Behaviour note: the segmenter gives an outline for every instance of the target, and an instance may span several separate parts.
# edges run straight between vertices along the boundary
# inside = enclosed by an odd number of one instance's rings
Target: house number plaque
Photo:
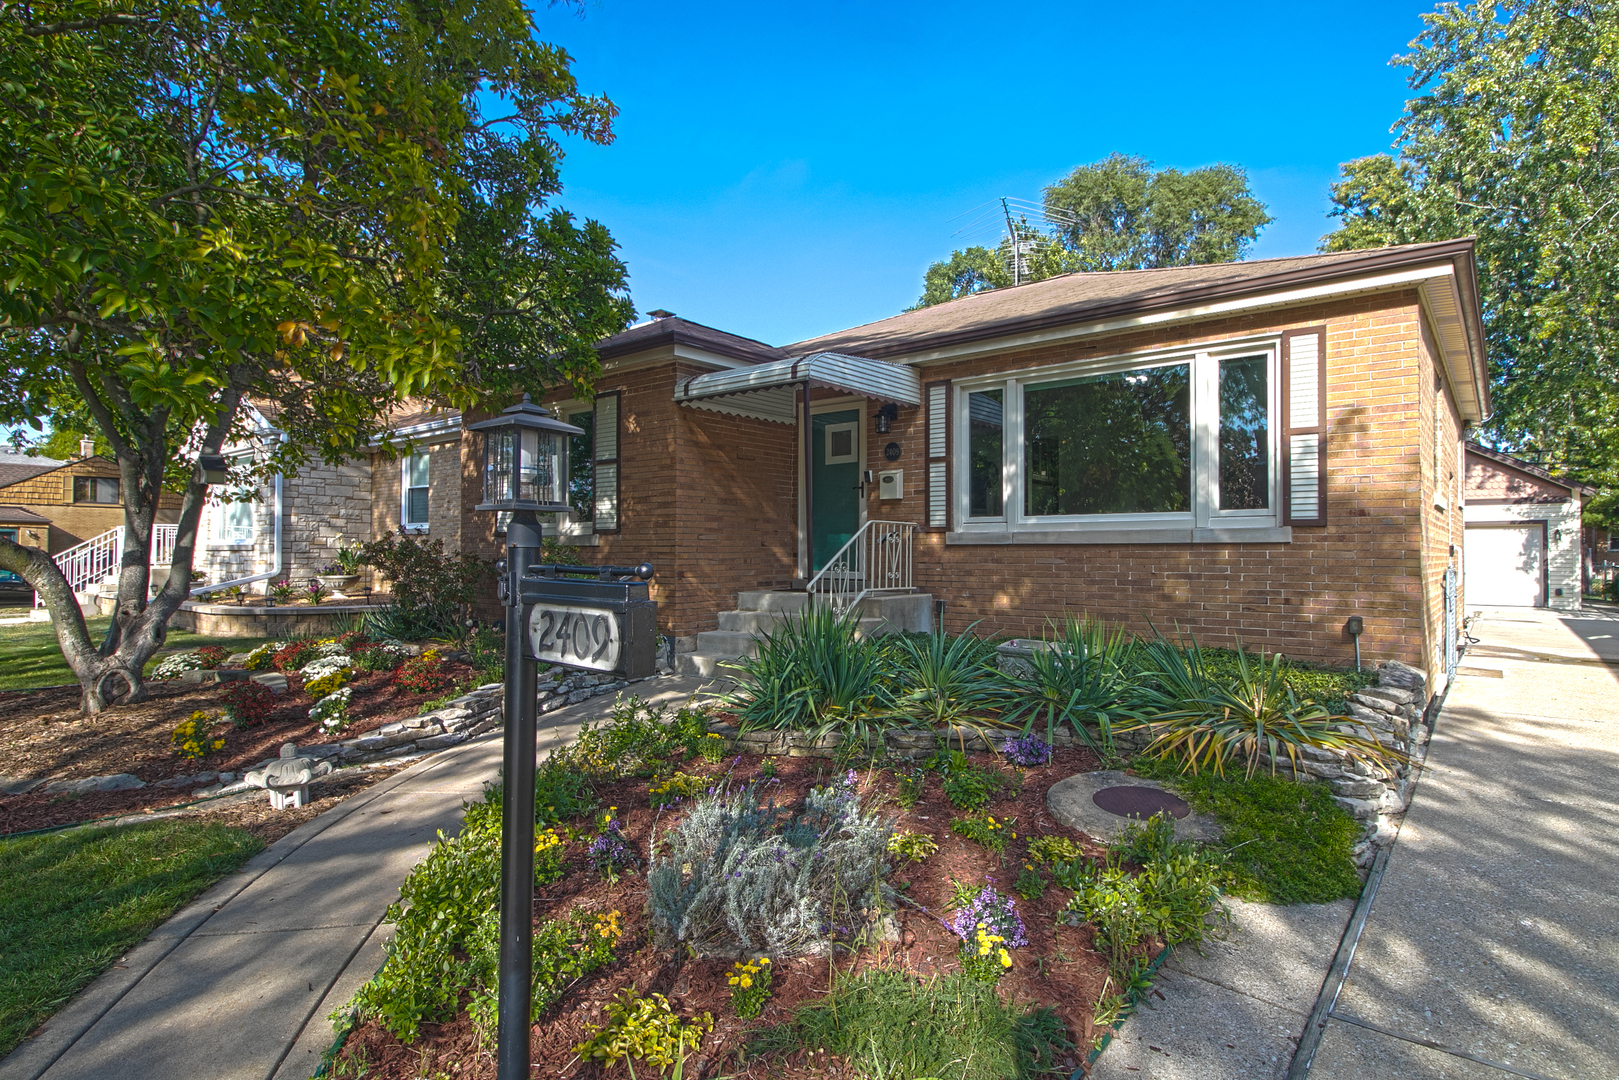
[[[531,608],[528,622],[531,656],[540,661],[599,671],[616,671],[619,666],[622,637],[617,613],[599,608],[540,602]]]

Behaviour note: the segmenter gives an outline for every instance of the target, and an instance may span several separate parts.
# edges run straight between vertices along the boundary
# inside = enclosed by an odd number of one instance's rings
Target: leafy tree
[[[1000,253],[981,246],[974,246],[953,252],[950,260],[932,263],[925,274],[923,293],[917,304],[908,310],[914,310],[1013,283]]]
[[[1499,446],[1563,468],[1612,492],[1619,478],[1619,276],[1619,117],[1619,8],[1603,3],[1514,0],[1502,4],[1446,5],[1424,17],[1426,29],[1394,63],[1410,67],[1409,85],[1425,92],[1411,100],[1395,126],[1397,156],[1382,155],[1348,162],[1332,190],[1333,212],[1343,223],[1322,242],[1331,251],[1476,236],[1495,412],[1481,434]]]
[[[559,133],[610,142],[613,105],[578,91],[566,51],[535,40],[532,19],[516,0],[96,0],[48,0],[25,7],[0,2],[0,423],[42,425],[82,409],[109,444],[121,471],[127,525],[113,623],[104,641],[93,643],[66,581],[45,554],[0,540],[0,567],[21,573],[49,605],[65,657],[81,682],[85,711],[144,696],[140,673],[187,593],[199,519],[208,494],[196,459],[245,436],[244,402],[273,400],[288,438],[232,477],[232,487],[318,459],[334,463],[361,451],[404,397],[425,397],[467,409],[504,405],[517,388],[589,382],[598,370],[591,343],[629,321],[624,271],[607,230],[545,205],[558,189]],[[158,496],[165,487],[182,495],[176,551],[168,578],[150,594],[148,551]]]
[[[1055,226],[1054,234],[1045,234],[1025,220],[1012,223],[1026,252],[1018,279],[1033,281],[1069,272],[1129,270],[1241,260],[1261,229],[1272,220],[1249,190],[1244,170],[1223,163],[1183,173],[1174,169],[1156,171],[1146,159],[1116,153],[1099,162],[1080,166],[1044,190],[1045,219]],[[928,269],[919,308],[982,290],[1012,284],[1010,240],[1004,240],[995,254],[981,247],[955,252],[949,261],[933,263]]]

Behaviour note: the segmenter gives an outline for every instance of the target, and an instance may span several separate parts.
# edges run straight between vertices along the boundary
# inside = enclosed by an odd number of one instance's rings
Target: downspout
[[[192,589],[190,595],[195,596],[201,593],[210,593],[218,590],[246,585],[275,578],[282,572],[283,520],[283,493],[284,475],[277,473],[274,480],[274,508],[273,549],[270,571]],[[283,432],[281,438],[283,442],[288,438]]]

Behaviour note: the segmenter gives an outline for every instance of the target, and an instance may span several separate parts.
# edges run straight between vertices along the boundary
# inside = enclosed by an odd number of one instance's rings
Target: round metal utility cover
[[[1186,802],[1166,791],[1142,786],[1118,786],[1101,789],[1092,796],[1092,800],[1099,808],[1121,817],[1147,819],[1160,812],[1176,819],[1185,818],[1190,812],[1190,807]]]

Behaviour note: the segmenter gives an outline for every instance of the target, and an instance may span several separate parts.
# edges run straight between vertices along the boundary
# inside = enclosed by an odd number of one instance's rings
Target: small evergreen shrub
[[[829,785],[812,789],[800,811],[760,804],[757,790],[751,786],[737,792],[722,791],[694,800],[683,818],[661,840],[662,856],[654,858],[648,871],[649,905],[655,930],[664,940],[684,944],[702,956],[751,951],[793,957],[830,938],[849,940],[863,932],[865,915],[882,907],[881,878],[892,821],[862,811],[851,773]]]
[[[266,722],[275,708],[277,696],[271,689],[249,678],[228,683],[222,693],[223,715],[238,728],[258,726]]]

